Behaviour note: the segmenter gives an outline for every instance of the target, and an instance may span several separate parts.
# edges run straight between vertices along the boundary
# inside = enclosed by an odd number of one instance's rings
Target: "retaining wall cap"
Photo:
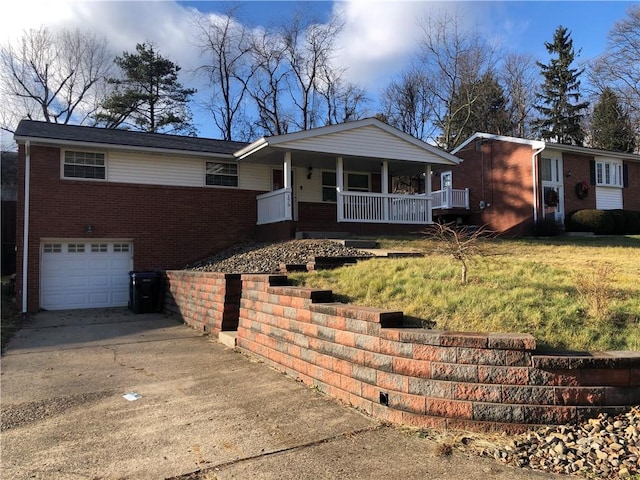
[[[316,289],[308,287],[286,286],[274,286],[268,288],[266,292],[274,294],[309,299],[317,301],[323,301],[323,303],[331,302],[333,295],[331,290]]]
[[[221,278],[226,279],[239,279],[241,275],[236,273],[210,272],[199,271],[191,270],[168,270],[164,272],[168,276],[172,275],[179,276],[200,276],[211,277],[219,279]]]

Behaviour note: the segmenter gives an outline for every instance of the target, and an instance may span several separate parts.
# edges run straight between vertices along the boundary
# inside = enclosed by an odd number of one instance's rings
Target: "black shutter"
[[[629,186],[628,164],[624,163],[623,166],[623,186],[624,188],[628,188]]]
[[[596,175],[595,160],[590,160],[590,183],[591,185],[595,185],[596,183]]]

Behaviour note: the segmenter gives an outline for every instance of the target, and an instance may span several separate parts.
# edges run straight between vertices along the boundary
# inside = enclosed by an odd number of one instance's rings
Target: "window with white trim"
[[[614,161],[596,161],[596,185],[601,186],[623,187],[623,167],[622,162]]]
[[[353,173],[347,173],[347,191],[370,192],[369,183],[369,174]]]
[[[44,253],[61,253],[62,249],[62,248],[61,244],[57,243],[58,244],[44,244],[43,249]]]
[[[104,253],[108,252],[108,244],[91,244],[91,252],[94,253]]]
[[[209,186],[215,186],[238,187],[238,167],[236,163],[214,162],[206,161],[205,184]]]
[[[98,180],[106,180],[106,167],[105,154],[97,152],[76,151],[64,150],[63,167],[63,178],[74,178]]]
[[[322,202],[337,202],[336,181],[336,175],[335,171],[322,171]]]
[[[85,245],[83,244],[77,244],[72,243],[68,244],[68,250],[67,248],[68,253],[84,253],[85,251]]]
[[[129,252],[129,244],[127,243],[119,244],[121,243],[115,243],[113,246],[113,251],[116,253],[120,253]]]

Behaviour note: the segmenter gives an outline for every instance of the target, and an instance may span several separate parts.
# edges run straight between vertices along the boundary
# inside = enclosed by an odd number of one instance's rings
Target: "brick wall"
[[[628,187],[623,189],[623,205],[625,209],[640,211],[640,163],[624,162],[627,169],[628,179]]]
[[[618,356],[605,354],[601,356],[545,355],[537,352],[534,338],[525,334],[456,333],[415,328],[404,328],[402,312],[333,303],[332,291],[288,286],[286,275],[243,275],[237,336],[240,349],[260,358],[273,367],[327,394],[379,418],[396,423],[421,427],[460,428],[505,431],[522,431],[536,424],[559,424],[593,416],[602,411],[615,413],[640,402],[640,355]]]
[[[165,276],[166,295],[164,305],[165,311],[179,315],[185,323],[197,330],[217,335],[222,331],[233,331],[237,329],[238,325],[241,286],[240,275],[236,274],[214,273],[206,273],[194,271],[166,271]]]
[[[85,226],[89,223],[93,225],[92,238],[121,238],[134,239],[134,270],[176,269],[240,242],[255,239],[256,211],[256,191],[222,188],[200,188],[123,184],[107,182],[64,180],[60,178],[60,148],[31,146],[31,174],[28,301],[30,312],[39,309],[39,240],[44,237],[73,238],[86,238]],[[24,201],[23,188],[19,188],[18,202],[17,231],[22,232]],[[18,238],[18,270],[17,287],[21,289],[22,234]],[[24,185],[24,147],[20,145],[19,160],[19,185]]]

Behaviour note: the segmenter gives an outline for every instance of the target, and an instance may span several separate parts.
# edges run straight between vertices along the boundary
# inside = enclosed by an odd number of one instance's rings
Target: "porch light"
[[[85,230],[88,235],[89,233],[89,235],[93,233],[93,225],[89,223],[89,224],[86,225]]]
[[[313,170],[312,166],[309,166],[307,172],[307,179],[311,179],[312,178],[312,174]]]

